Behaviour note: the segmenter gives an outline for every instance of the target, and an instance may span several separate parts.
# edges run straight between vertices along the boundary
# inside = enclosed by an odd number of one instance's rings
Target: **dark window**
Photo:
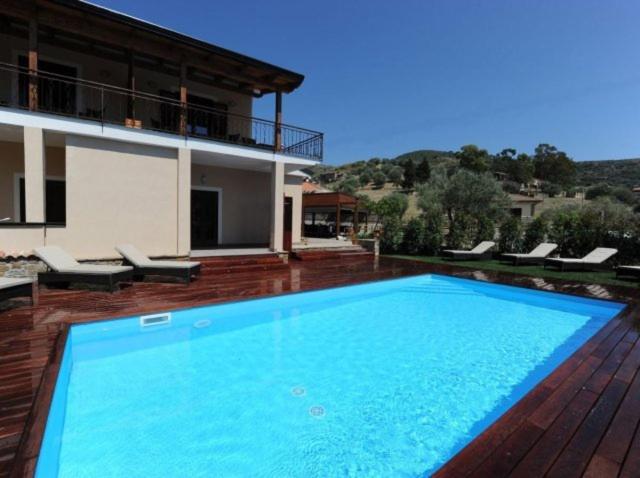
[[[58,180],[46,179],[45,215],[45,221],[48,223],[66,223],[66,183],[62,180]],[[26,222],[25,179],[20,177],[19,196],[20,194],[20,222]]]
[[[39,77],[38,82],[38,107],[40,110],[65,114],[76,114],[76,84],[71,80],[55,79]],[[47,61],[39,60],[38,65],[39,71],[67,77],[76,78],[77,74],[76,68]],[[29,79],[28,75],[23,73],[19,75],[18,99],[20,106],[27,108],[29,104]],[[24,68],[28,68],[28,60],[26,56],[18,56],[18,65]]]

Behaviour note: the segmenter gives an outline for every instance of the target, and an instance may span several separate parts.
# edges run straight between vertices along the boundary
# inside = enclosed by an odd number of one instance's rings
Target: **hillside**
[[[324,165],[320,164],[306,171],[317,179],[324,179],[323,175],[329,173],[333,175],[327,182],[331,182],[345,176],[353,175],[357,176],[366,168],[376,168],[382,165],[401,165],[410,158],[417,164],[425,159],[429,161],[432,167],[441,164],[448,166],[458,163],[452,151],[429,150],[425,149],[408,152],[389,159],[376,158],[366,161],[362,160],[337,166]],[[607,183],[613,186],[624,186],[630,188],[640,186],[640,158],[633,159],[589,161],[576,162],[577,170],[577,184],[581,186],[589,186],[599,183]]]
[[[578,167],[578,175],[577,180],[580,185],[587,186],[599,183],[607,183],[611,185],[619,185],[629,187],[640,186],[640,159],[624,159],[619,160],[584,161],[576,163]]]

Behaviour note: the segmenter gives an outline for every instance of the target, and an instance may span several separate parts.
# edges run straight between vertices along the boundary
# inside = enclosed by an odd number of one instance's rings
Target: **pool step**
[[[200,261],[202,265],[201,274],[204,276],[228,273],[253,272],[263,271],[280,270],[288,269],[290,267],[276,254],[271,255],[247,256],[205,258]]]
[[[294,251],[292,255],[295,259],[303,261],[315,261],[334,260],[338,261],[351,260],[369,260],[375,257],[373,253],[358,246],[338,250],[326,249],[302,250]]]

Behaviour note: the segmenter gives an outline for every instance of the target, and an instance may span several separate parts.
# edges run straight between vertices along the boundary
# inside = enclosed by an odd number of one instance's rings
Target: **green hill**
[[[577,169],[578,173],[577,180],[580,185],[587,186],[599,183],[607,183],[611,185],[618,185],[630,187],[640,186],[640,159],[606,160],[577,162]]]

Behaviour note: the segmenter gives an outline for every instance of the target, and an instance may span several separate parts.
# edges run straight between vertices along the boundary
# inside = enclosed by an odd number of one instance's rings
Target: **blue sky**
[[[640,2],[609,0],[466,1],[452,0],[375,0],[309,1],[305,0],[231,1],[190,0],[181,4],[173,0],[93,0],[97,3],[305,74],[306,79],[301,88],[283,99],[284,122],[325,132],[326,163],[335,164],[373,157],[391,157],[417,148],[455,150],[472,142],[493,152],[509,146],[530,153],[539,142],[552,143],[577,160],[612,159],[640,156],[640,15]],[[272,118],[274,100],[270,97],[258,101],[254,114]]]

